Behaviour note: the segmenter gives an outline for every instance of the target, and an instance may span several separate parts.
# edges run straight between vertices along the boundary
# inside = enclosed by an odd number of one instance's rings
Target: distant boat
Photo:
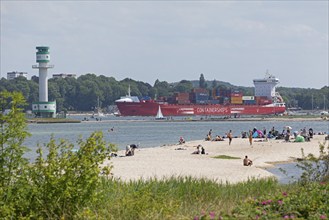
[[[104,117],[104,113],[102,111],[100,107],[100,101],[98,96],[97,101],[96,116],[99,117]]]
[[[165,118],[162,113],[160,105],[159,105],[157,114],[155,119],[157,120],[161,120],[165,119]]]

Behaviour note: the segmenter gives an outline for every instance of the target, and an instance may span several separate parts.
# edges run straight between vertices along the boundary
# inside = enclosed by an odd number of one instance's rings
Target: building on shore
[[[22,76],[26,78],[27,78],[27,72],[22,72],[15,71],[11,72],[7,72],[7,80],[12,80],[18,77]]]

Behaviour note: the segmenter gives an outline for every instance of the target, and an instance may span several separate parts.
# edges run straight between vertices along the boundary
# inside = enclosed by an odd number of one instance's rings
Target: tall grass
[[[270,193],[281,192],[288,189],[289,185],[279,185],[275,179],[252,180],[242,183],[235,184],[219,183],[205,179],[195,179],[191,177],[181,177],[175,178],[173,177],[168,179],[153,179],[145,181],[141,180],[137,181],[124,182],[119,180],[109,180],[103,179],[100,191],[104,193],[98,195],[97,200],[86,209],[79,212],[76,218],[85,219],[90,219],[94,218],[101,219],[191,219],[203,212],[208,213],[212,211],[226,215],[230,214],[233,208],[240,202],[246,199],[266,195]]]

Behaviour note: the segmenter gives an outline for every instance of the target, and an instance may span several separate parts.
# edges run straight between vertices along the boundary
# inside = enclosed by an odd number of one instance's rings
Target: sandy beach
[[[206,178],[220,182],[236,183],[246,181],[250,178],[263,178],[272,177],[274,176],[263,168],[274,166],[273,163],[290,162],[302,157],[301,149],[304,149],[305,154],[312,153],[318,156],[319,152],[319,143],[324,143],[328,145],[328,141],[325,143],[325,135],[315,135],[310,142],[297,143],[292,141],[287,143],[283,140],[277,140],[253,139],[253,143],[251,146],[248,139],[237,138],[233,138],[231,145],[229,146],[228,139],[221,141],[206,141],[202,140],[196,141],[189,141],[181,145],[175,145],[150,148],[142,148],[142,146],[136,150],[134,156],[124,156],[125,151],[119,151],[117,157],[113,157],[110,161],[106,162],[113,165],[112,173],[114,177],[125,181],[142,179],[157,178],[161,179],[173,176],[191,176],[197,178]],[[202,145],[206,151],[206,155],[198,154],[192,154],[198,145]],[[243,158],[247,155],[253,162],[253,166],[243,166]],[[224,155],[241,158],[239,159],[215,159],[214,157],[219,155]]]

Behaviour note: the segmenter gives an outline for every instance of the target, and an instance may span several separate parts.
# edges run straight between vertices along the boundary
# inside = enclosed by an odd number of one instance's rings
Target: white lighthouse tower
[[[32,112],[34,112],[37,116],[45,118],[56,117],[56,101],[53,101],[49,102],[48,99],[48,76],[47,78],[48,70],[49,68],[53,68],[54,66],[48,64],[50,60],[49,47],[45,46],[39,46],[35,48],[37,49],[36,56],[36,62],[40,65],[33,65],[32,68],[37,69],[39,69],[39,102],[36,102],[32,103]]]

